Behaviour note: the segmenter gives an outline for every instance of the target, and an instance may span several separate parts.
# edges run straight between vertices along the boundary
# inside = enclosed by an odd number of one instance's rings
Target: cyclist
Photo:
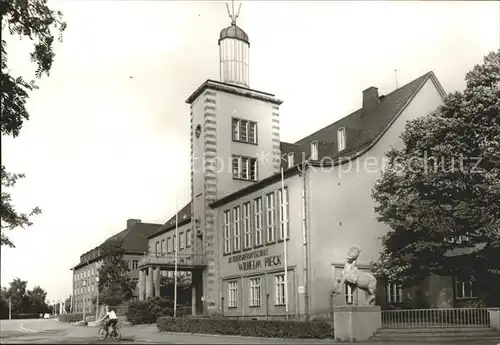
[[[116,334],[116,327],[118,320],[116,313],[113,307],[110,307],[106,306],[105,309],[106,310],[106,314],[101,320],[103,321],[107,319],[106,325],[106,329],[109,334],[109,327],[112,326],[113,332],[112,334]]]

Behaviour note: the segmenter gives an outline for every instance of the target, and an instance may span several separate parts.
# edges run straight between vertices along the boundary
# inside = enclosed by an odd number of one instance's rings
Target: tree
[[[475,66],[466,76],[466,87],[463,93],[456,92],[445,97],[444,102],[433,114],[421,117],[409,122],[401,136],[404,144],[402,149],[392,148],[387,154],[388,164],[374,188],[373,193],[379,220],[389,225],[391,229],[382,239],[383,250],[377,262],[373,263],[374,271],[380,276],[407,286],[415,285],[431,274],[447,275],[466,274],[484,280],[497,278],[500,273],[500,70],[500,50],[484,56],[484,64]]]
[[[192,281],[192,277],[188,275],[181,276],[177,276],[177,305],[191,305]],[[161,296],[169,299],[173,301],[174,297],[175,285],[174,277],[168,277],[162,276],[160,280],[161,292]]]
[[[69,295],[67,299],[65,301],[64,308],[66,312],[66,313],[70,313],[71,312],[72,296],[73,295]]]
[[[28,312],[39,313],[43,313],[47,312],[47,305],[46,300],[47,294],[44,289],[43,289],[39,286],[35,286],[32,290],[28,290],[27,295],[30,301],[31,306],[30,307],[30,311]]]
[[[129,269],[127,263],[124,259],[125,251],[122,246],[122,242],[118,240],[109,240],[103,244],[102,251],[103,259],[101,267],[99,269],[99,298],[101,303],[114,306],[119,305],[132,298],[136,283],[128,276]]]
[[[19,278],[15,278],[10,284],[9,288],[2,288],[1,298],[2,300],[2,309],[4,305],[8,305],[8,299],[11,298],[12,312],[13,314],[32,313],[43,313],[47,312],[48,308],[46,301],[47,292],[39,286],[35,286],[32,290],[27,290],[27,281],[24,281]]]
[[[0,2],[0,13],[2,20],[2,32],[4,28],[9,30],[10,35],[29,38],[33,43],[33,50],[30,55],[31,60],[36,66],[35,74],[36,78],[41,78],[44,74],[49,75],[54,59],[54,36],[53,31],[59,32],[59,40],[62,41],[62,32],[66,29],[66,24],[62,19],[62,13],[51,10],[46,4],[46,0],[13,0]],[[1,48],[2,55],[0,84],[1,92],[1,136],[7,136],[18,137],[24,121],[30,120],[26,105],[30,92],[38,88],[33,80],[28,82],[20,76],[12,76],[8,66],[7,43],[4,39],[6,35],[2,35]],[[18,179],[25,178],[25,174],[14,174],[8,173],[4,165],[1,165],[1,185],[2,185],[0,214],[1,218],[1,228],[0,245],[14,247],[13,243],[3,231],[7,229],[11,230],[19,227],[23,228],[32,225],[30,217],[41,212],[37,206],[29,214],[16,212],[7,188],[13,187]]]

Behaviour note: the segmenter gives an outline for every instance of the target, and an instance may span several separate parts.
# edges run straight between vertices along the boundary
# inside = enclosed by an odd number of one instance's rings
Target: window
[[[91,267],[91,275],[94,275],[94,267]],[[127,262],[127,267],[128,265],[128,260]]]
[[[161,240],[161,246],[160,250],[162,254],[165,253],[165,240],[163,240],[165,239]]]
[[[280,224],[279,240],[283,240],[285,237],[285,230],[286,232],[286,236],[287,240],[289,237],[288,214],[288,192],[287,188],[284,188],[283,199],[282,196],[282,189],[278,189],[278,197],[279,209],[278,207]]]
[[[456,280],[456,298],[459,299],[466,299],[475,298],[478,296],[476,290],[476,283],[474,278],[472,277],[457,277]]]
[[[94,291],[94,283],[92,283],[91,286],[91,291]]]
[[[252,243],[251,238],[250,217],[250,203],[248,202],[244,204],[243,205],[243,224],[244,244],[244,248],[246,249],[251,248]]]
[[[228,286],[228,307],[231,308],[236,308],[237,306],[237,297],[238,283],[235,279],[235,281],[229,281]]]
[[[244,120],[233,118],[232,121],[232,137],[234,141],[238,141],[243,142],[250,143],[254,144],[257,143],[257,123],[252,121]]]
[[[230,253],[231,249],[231,227],[230,216],[230,212],[229,210],[224,212],[224,254],[226,254]]]
[[[234,237],[233,250],[238,252],[241,248],[241,239],[240,218],[240,207],[238,206],[233,209],[233,215]]]
[[[285,305],[285,278],[284,274],[280,274],[275,276],[275,305]]]
[[[344,283],[344,291],[346,300],[346,304],[353,304],[354,296],[353,291],[354,293],[352,286],[346,283],[345,285]]]
[[[262,203],[262,198],[259,198],[254,200],[254,204],[255,226],[255,246],[259,246],[262,245],[263,240],[262,231],[263,233]]]
[[[158,240],[155,245],[155,250],[156,254],[159,254],[160,252],[160,243]]]
[[[290,168],[294,166],[294,154],[292,153],[288,153],[287,160],[288,164],[288,168]]]
[[[252,143],[256,144],[257,142],[257,123],[253,122],[251,122],[249,123],[248,134],[249,142]]]
[[[250,305],[251,307],[255,307],[260,306],[261,300],[261,285],[260,278],[251,278],[250,281]]]
[[[138,262],[140,261],[136,260],[132,260],[132,269],[134,270],[138,268]]]
[[[178,247],[178,243],[176,239],[176,235],[173,235],[173,252],[176,252],[178,248],[176,247]]]
[[[180,250],[184,249],[184,232],[181,232],[179,235],[179,248]]]
[[[258,172],[257,169],[257,160],[254,158],[245,157],[241,156],[233,156],[232,162],[233,172],[233,178],[246,180],[253,181],[257,181]]]
[[[275,241],[275,217],[276,213],[275,206],[274,193],[269,193],[271,194],[266,195],[266,203],[267,215],[266,219],[267,231],[267,242],[270,243]]]
[[[191,229],[187,229],[189,230],[186,230],[186,248],[187,248],[191,247],[192,243],[192,235],[191,237],[192,232]]]
[[[232,134],[233,140],[239,140],[239,120],[233,118],[232,121]]]
[[[167,253],[171,253],[172,250],[171,237],[168,237],[167,240]]]
[[[314,141],[316,142],[311,143],[311,159],[314,160],[318,160],[318,142]]]
[[[388,283],[387,286],[387,301],[390,303],[402,303],[402,289],[401,285],[392,283]]]
[[[339,152],[345,150],[346,146],[346,135],[345,128],[342,128],[337,131],[337,140],[338,150]]]

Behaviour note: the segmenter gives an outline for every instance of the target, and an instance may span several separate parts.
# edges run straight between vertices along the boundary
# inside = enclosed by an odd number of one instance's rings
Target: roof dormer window
[[[316,141],[311,143],[311,160],[318,160],[318,142]]]
[[[288,168],[290,168],[294,166],[294,154],[292,153],[288,153],[287,160],[288,164]]]
[[[346,133],[345,128],[340,128],[337,132],[337,139],[338,151],[340,152],[346,149]]]

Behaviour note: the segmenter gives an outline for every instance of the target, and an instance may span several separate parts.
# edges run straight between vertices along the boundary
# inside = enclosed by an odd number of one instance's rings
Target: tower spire
[[[231,20],[231,25],[234,26],[236,25],[236,19],[238,18],[240,11],[241,7],[241,3],[239,4],[237,13],[235,13],[234,2],[234,0],[231,0],[231,10],[230,12],[229,5],[226,1],[226,6],[228,13],[229,17]]]

